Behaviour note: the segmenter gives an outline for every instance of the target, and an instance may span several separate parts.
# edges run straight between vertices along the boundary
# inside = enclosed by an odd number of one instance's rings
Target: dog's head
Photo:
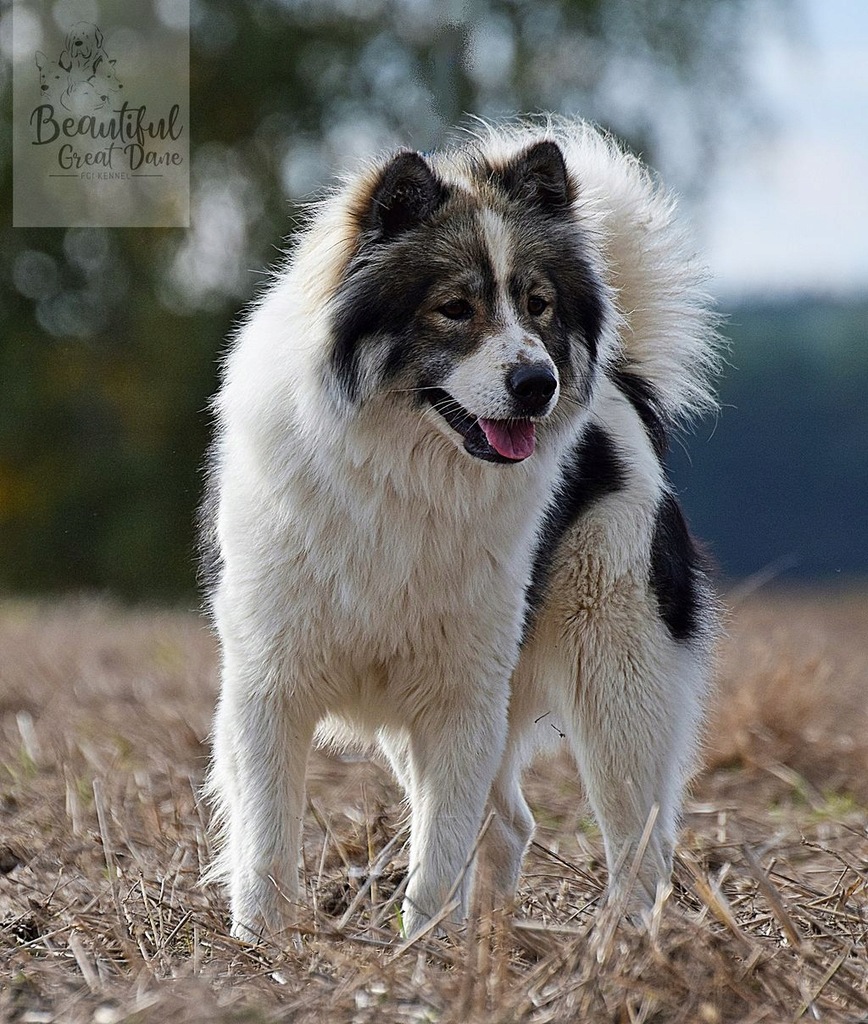
[[[57,62],[50,61],[42,51],[37,51],[35,58],[40,78],[40,89],[43,94],[58,95],[67,85],[68,78],[67,71]]]
[[[70,58],[77,66],[92,65],[102,50],[103,44],[103,36],[99,28],[95,24],[84,22],[79,22],[70,29],[66,37],[66,52]]]
[[[440,175],[435,165],[417,152],[400,152],[368,183],[354,211],[358,240],[339,286],[333,307],[331,369],[346,400],[358,404],[384,392],[430,409],[429,420],[471,456],[491,462],[516,463],[533,454],[538,426],[556,413],[572,415],[586,403],[595,372],[597,343],[605,315],[605,293],[590,263],[574,205],[577,190],[557,144],[540,140],[497,167],[480,156],[465,159],[458,172]]]
[[[122,90],[123,86],[117,74],[116,67],[117,61],[114,59],[107,59],[101,55],[94,61],[94,74],[90,76],[97,86],[103,85],[110,90]]]
[[[86,82],[92,87],[104,106],[108,105],[119,96],[119,91],[124,88],[115,78],[102,72],[90,75]]]
[[[101,110],[109,109],[111,105],[111,97],[91,81],[72,82],[61,96],[61,104],[69,111],[80,116],[96,113]]]

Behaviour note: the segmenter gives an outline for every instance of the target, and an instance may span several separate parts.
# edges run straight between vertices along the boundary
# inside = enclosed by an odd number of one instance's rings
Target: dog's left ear
[[[568,170],[560,147],[554,141],[544,140],[530,146],[494,175],[495,181],[512,198],[552,213],[567,211],[575,196],[575,187]]]
[[[97,26],[93,26],[95,31],[95,41],[97,49],[102,49],[103,43],[103,35],[101,31]]]
[[[395,156],[383,170],[375,186],[362,219],[363,230],[378,240],[389,240],[418,225],[437,210],[446,197],[445,187],[435,175],[421,154],[413,151],[404,151]]]

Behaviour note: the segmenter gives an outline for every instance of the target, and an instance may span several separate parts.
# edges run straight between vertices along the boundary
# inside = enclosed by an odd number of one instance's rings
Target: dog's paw
[[[241,878],[236,877],[230,884],[231,936],[248,944],[286,947],[293,937],[297,938],[300,912],[297,893],[288,891],[288,887],[279,887],[272,877],[258,874],[248,875]]]
[[[302,944],[301,935],[298,928],[297,915],[285,914],[279,922],[271,920],[267,921],[260,915],[253,917],[233,918],[230,934],[235,939],[248,945],[263,946],[273,949],[286,949],[290,947],[300,951]]]

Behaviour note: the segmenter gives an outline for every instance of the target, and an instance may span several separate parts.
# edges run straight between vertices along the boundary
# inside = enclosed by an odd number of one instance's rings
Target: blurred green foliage
[[[296,202],[362,153],[401,143],[431,149],[469,112],[489,116],[546,109],[583,114],[616,130],[688,193],[699,189],[721,146],[756,122],[745,53],[761,0],[507,0],[194,0],[191,17],[192,223],[190,230],[11,229],[11,155],[7,129],[0,133],[3,216],[0,251],[0,589],[31,592],[100,587],[133,598],[195,600],[193,525],[209,428],[207,406],[224,337],[293,224]],[[12,78],[7,64],[0,67],[0,90],[7,101]]]

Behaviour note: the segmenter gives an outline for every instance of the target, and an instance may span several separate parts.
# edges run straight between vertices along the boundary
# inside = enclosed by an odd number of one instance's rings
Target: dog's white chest
[[[487,636],[494,632],[514,632],[522,611],[524,586],[529,568],[531,530],[520,531],[488,510],[476,516],[422,500],[400,502],[395,495],[345,491],[332,501],[320,492],[295,504],[283,571],[288,602],[287,615],[309,635],[313,631],[341,653],[379,659],[412,653],[417,656],[464,636]]]

